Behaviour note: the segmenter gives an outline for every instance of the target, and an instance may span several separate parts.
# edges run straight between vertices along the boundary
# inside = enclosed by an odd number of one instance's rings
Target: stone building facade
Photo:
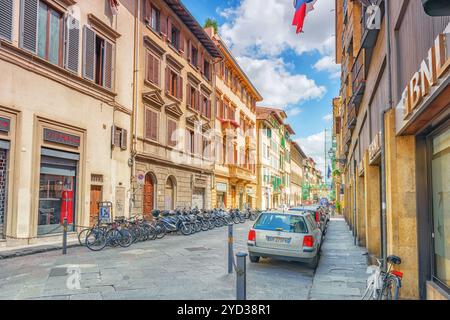
[[[133,95],[132,89],[133,79],[133,41],[134,9],[132,1],[123,1],[117,14],[112,10],[110,1],[38,0],[2,0],[0,39],[0,73],[2,77],[0,92],[0,153],[7,156],[7,170],[2,169],[0,173],[2,206],[1,212],[3,224],[0,234],[0,245],[7,246],[59,240],[62,231],[61,222],[65,217],[69,220],[71,237],[77,226],[86,226],[99,215],[97,201],[108,201],[113,203],[113,215],[127,215],[128,201],[126,194],[130,189],[129,140]]]
[[[211,120],[213,115],[212,104],[214,98],[215,64],[223,58],[213,41],[179,1],[146,0],[141,2],[138,15],[139,21],[137,27],[139,53],[136,58],[139,65],[137,76],[136,107],[133,116],[133,140],[132,147],[133,169],[132,212],[149,217],[154,209],[165,209],[169,210],[186,207],[210,208],[213,166],[213,138]]]

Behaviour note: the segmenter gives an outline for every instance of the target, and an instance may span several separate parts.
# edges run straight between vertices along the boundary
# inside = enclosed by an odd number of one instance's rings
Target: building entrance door
[[[205,189],[199,188],[194,188],[192,198],[192,207],[194,208],[198,207],[198,209],[205,209]]]
[[[99,208],[98,203],[102,201],[102,187],[100,186],[96,186],[92,185],[91,187],[90,194],[90,226],[91,226],[95,225],[98,221],[99,217]]]
[[[7,164],[8,156],[8,150],[5,148],[0,148],[0,239],[3,239],[5,236],[6,223],[7,201],[7,184],[8,162]],[[7,146],[6,142],[3,143]]]
[[[145,178],[144,190],[143,201],[143,215],[146,219],[150,218],[152,214],[152,210],[154,209],[154,193],[155,187],[153,177],[150,173],[148,173]]]

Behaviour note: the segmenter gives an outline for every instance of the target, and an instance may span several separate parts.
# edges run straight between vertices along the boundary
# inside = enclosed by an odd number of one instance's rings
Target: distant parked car
[[[313,268],[317,267],[322,240],[322,232],[315,220],[314,216],[308,211],[299,212],[295,211],[268,211],[260,214],[258,219],[250,230],[248,236],[248,248],[250,261],[257,264],[261,258],[271,258],[302,262],[307,263],[309,267]]]
[[[291,208],[290,210],[294,211],[303,212],[308,212],[312,214],[317,224],[319,224],[321,230],[324,236],[326,233],[327,227],[330,220],[330,217],[327,211],[322,206],[318,205],[311,205],[309,206],[303,206]]]

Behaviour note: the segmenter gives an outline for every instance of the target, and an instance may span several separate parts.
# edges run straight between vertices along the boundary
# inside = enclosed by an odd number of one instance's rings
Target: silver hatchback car
[[[288,211],[284,212],[278,211],[268,211],[260,214],[257,220],[249,232],[247,245],[251,262],[258,263],[261,257],[264,258],[268,257],[307,263],[309,267],[316,268],[318,263],[322,239],[322,233],[312,214],[308,212],[302,212]]]

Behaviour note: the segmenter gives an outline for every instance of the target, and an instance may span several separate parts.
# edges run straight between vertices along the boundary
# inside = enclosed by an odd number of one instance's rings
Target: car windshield
[[[259,218],[255,224],[253,229],[261,230],[276,231],[280,231],[294,233],[308,233],[307,229],[306,224],[302,216],[291,215],[272,213],[263,213]]]

